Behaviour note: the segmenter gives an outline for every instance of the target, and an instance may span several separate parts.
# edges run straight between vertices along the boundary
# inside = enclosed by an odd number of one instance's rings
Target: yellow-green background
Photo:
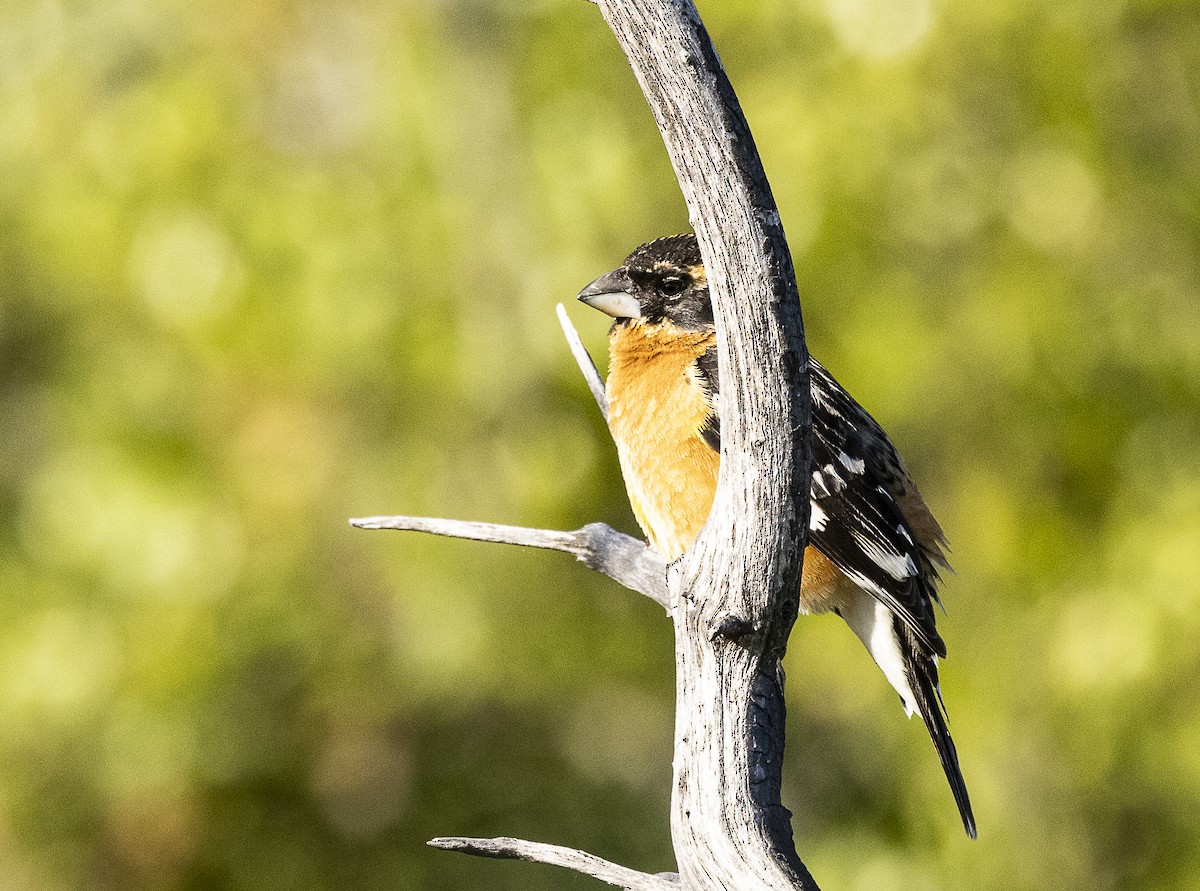
[[[346,517],[397,511],[570,529],[597,519],[634,532],[610,443],[562,343],[552,309],[642,240],[684,229],[687,217],[648,111],[596,8],[582,0],[413,0],[311,3],[160,0],[0,0],[0,887],[18,889],[522,889],[599,887],[548,867],[475,860],[423,847],[432,835],[519,835],[580,847],[649,872],[673,868],[667,831],[673,686],[670,628],[660,609],[557,555],[347,528]],[[805,618],[791,638],[786,789],[800,852],[825,889],[1200,890],[1200,4],[1151,0],[708,0],[701,6],[755,131],[794,250],[812,351],[888,426],[951,538],[957,574],[946,582],[944,693],[980,824],[979,842],[965,840],[930,744],[840,622]],[[604,353],[604,319],[571,306],[590,347]]]

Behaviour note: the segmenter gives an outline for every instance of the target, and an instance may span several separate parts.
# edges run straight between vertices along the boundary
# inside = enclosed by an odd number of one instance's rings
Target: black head
[[[696,238],[691,233],[657,239],[634,249],[621,267],[596,279],[579,293],[581,301],[614,317],[619,321],[637,319],[653,324],[668,322],[683,330],[696,331],[711,329],[714,323],[705,270]]]

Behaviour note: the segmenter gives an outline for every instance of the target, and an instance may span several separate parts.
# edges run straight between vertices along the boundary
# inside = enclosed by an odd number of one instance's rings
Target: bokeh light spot
[[[242,528],[235,515],[136,471],[116,456],[81,450],[67,450],[44,469],[33,483],[21,531],[30,549],[54,564],[90,571],[126,595],[183,600],[206,599],[217,596],[234,582],[243,557]]]
[[[14,88],[28,83],[41,75],[60,56],[64,43],[64,17],[60,4],[54,0],[37,0],[31,3],[7,3],[0,7],[0,88]]]
[[[168,326],[189,327],[202,324],[219,316],[230,308],[241,281],[240,264],[229,238],[214,221],[190,209],[152,213],[144,221],[135,238],[130,257],[131,273],[140,294],[155,317]]]
[[[1079,597],[1067,606],[1060,617],[1055,658],[1060,677],[1074,687],[1096,690],[1114,690],[1134,681],[1144,673],[1155,656],[1157,643],[1153,612],[1146,610],[1144,603],[1108,596],[1088,594]]]
[[[864,56],[879,59],[893,58],[911,49],[924,39],[932,27],[933,17],[930,0],[827,0],[826,11],[834,30],[847,49]]]
[[[1100,200],[1100,188],[1093,174],[1078,157],[1060,147],[1042,146],[1027,150],[1018,155],[1012,165],[1011,186],[1008,197],[1008,219],[1016,231],[1030,243],[1050,251],[1074,249],[1085,246],[1095,227]]]
[[[4,710],[11,720],[13,712],[25,708],[66,717],[98,705],[114,684],[120,668],[120,649],[114,632],[103,620],[76,610],[52,609],[31,617],[18,628],[13,638],[6,644],[0,677],[0,696],[5,703]]]

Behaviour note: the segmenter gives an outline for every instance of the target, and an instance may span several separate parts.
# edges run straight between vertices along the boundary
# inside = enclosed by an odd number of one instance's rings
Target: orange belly
[[[615,329],[611,340],[612,354],[608,381],[609,421],[632,509],[651,546],[669,561],[676,559],[693,544],[711,511],[719,470],[719,456],[700,435],[712,407],[692,368],[694,361],[714,343],[713,334],[657,338],[653,325],[633,324]],[[806,613],[825,612],[840,606],[857,588],[826,556],[810,546],[805,553],[799,608]]]
[[[719,467],[719,456],[700,435],[712,406],[693,369],[694,362],[715,342],[713,333],[660,337],[653,325],[629,324],[614,330],[612,337],[612,358],[607,386],[610,424],[633,513],[654,548],[668,560],[676,560],[694,541],[711,510]]]

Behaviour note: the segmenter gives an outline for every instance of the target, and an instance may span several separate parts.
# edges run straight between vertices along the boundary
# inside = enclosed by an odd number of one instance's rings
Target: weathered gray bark
[[[515,859],[547,863],[587,874],[607,883],[635,891],[680,891],[679,875],[673,873],[653,875],[639,872],[610,862],[585,852],[558,846],[512,838],[478,839],[456,838],[435,838],[428,843],[433,847],[499,859]]]
[[[459,538],[561,551],[572,554],[585,565],[608,576],[619,583],[654,600],[670,612],[670,605],[666,585],[666,565],[663,558],[640,541],[600,523],[589,524],[581,529],[569,532],[435,518],[400,516],[382,516],[354,519],[349,522],[357,528],[414,531]]]
[[[690,0],[600,0],[598,5],[626,54],[651,107],[675,169],[705,261],[716,312],[721,382],[722,448],[720,481],[712,513],[695,546],[667,572],[676,636],[677,698],[672,834],[683,885],[695,889],[816,887],[794,851],[789,815],[779,798],[784,734],[782,655],[796,614],[802,556],[808,524],[808,407],[807,358],[794,275],[779,217],[752,138],[722,66]]]
[[[679,872],[677,887],[688,889],[817,889],[791,842],[790,815],[779,801],[785,724],[781,659],[796,615],[800,572],[808,525],[809,427],[807,357],[794,274],[776,207],[740,108],[691,0],[596,0],[645,92],[674,166],[706,264],[716,311],[721,382],[722,450],[720,481],[712,514],[694,547],[666,570],[666,605],[673,618],[676,644],[677,688],[672,834]],[[581,552],[575,537],[593,529],[588,548],[604,550],[606,538],[592,525],[577,533],[515,532],[509,527],[436,529],[411,517],[352,522],[377,528],[416,528],[419,521],[429,531]],[[444,839],[438,845],[487,855],[537,859],[577,868],[556,849],[509,840]],[[622,583],[655,597],[630,567],[654,562],[623,542],[610,558],[588,562]],[[627,871],[603,874],[582,870],[630,888],[661,888],[666,878]],[[579,347],[572,347],[603,411],[606,405]],[[597,859],[577,851],[594,868]]]

